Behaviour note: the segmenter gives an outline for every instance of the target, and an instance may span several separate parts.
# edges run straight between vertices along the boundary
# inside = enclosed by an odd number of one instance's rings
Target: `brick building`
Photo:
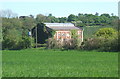
[[[76,30],[78,35],[78,39],[81,39],[83,42],[83,29],[81,28],[76,27],[74,24],[70,23],[44,23],[46,26],[47,27],[51,29],[56,31],[56,32],[54,36],[55,39],[57,40],[61,39],[62,40],[66,40],[71,39],[71,30]]]

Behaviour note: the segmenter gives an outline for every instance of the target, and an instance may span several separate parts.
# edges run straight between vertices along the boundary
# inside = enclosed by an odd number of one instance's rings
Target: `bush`
[[[56,43],[58,42],[52,38],[49,38],[47,41],[47,48],[52,49],[53,48],[57,48],[56,44],[57,45]]]
[[[2,41],[2,49],[16,49],[18,41],[17,41],[13,39],[6,38],[6,39]]]
[[[88,39],[84,41],[81,47],[82,49],[87,50],[93,50],[98,49],[102,46],[103,40],[104,39],[98,38],[88,38]]]
[[[118,39],[112,39],[108,38],[110,39],[100,38],[90,38],[85,41],[84,42],[81,47],[83,50],[92,50],[105,51],[111,52],[112,51],[118,51]]]
[[[24,37],[19,41],[18,45],[18,49],[22,49],[29,48],[34,46],[34,45],[33,41],[34,42],[33,38],[28,37]]]
[[[101,51],[106,51],[110,52],[113,51],[117,52],[118,50],[118,39],[105,39],[103,45],[102,43],[102,47],[98,50]]]
[[[81,44],[81,41],[77,42],[79,41],[75,39],[63,40],[64,41],[60,40],[57,40],[50,38],[47,40],[47,48],[52,49],[66,49],[64,50],[71,49],[78,49]]]
[[[2,49],[7,49],[16,50],[20,49],[31,48],[29,47],[33,46],[33,41],[32,43],[33,39],[31,39],[28,37],[23,37],[23,38],[18,40],[11,38],[5,38],[2,42],[2,46],[3,44]]]

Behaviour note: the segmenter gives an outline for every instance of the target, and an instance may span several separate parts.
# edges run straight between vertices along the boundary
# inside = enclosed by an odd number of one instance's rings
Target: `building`
[[[63,40],[67,40],[71,39],[71,30],[75,30],[78,32],[75,34],[78,34],[78,39],[81,39],[83,42],[83,29],[81,28],[76,27],[74,24],[70,23],[44,23],[46,27],[51,28],[49,29],[55,30],[55,33],[54,38],[57,40],[61,40],[59,39]]]
[[[32,28],[31,32],[33,32],[31,34],[33,38],[34,38],[36,43],[43,44],[47,42],[45,41],[49,38],[53,37],[54,35],[54,39],[63,41],[64,40],[70,40],[72,38],[71,33],[72,30],[76,30],[75,31],[78,36],[78,39],[82,39],[80,40],[83,41],[83,29],[81,28],[75,27],[75,25],[71,23],[41,23],[37,24],[37,26],[33,28]],[[55,33],[53,36],[51,33],[54,29]]]

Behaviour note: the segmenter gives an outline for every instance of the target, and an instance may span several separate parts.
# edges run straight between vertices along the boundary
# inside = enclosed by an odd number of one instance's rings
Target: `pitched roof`
[[[80,28],[74,26],[74,24],[70,23],[44,23],[46,26],[54,30],[79,30]]]

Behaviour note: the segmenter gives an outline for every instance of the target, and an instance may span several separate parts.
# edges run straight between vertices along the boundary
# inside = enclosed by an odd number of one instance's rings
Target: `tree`
[[[99,37],[108,38],[114,38],[112,39],[116,38],[117,34],[117,31],[115,29],[111,28],[102,28],[98,30],[95,34],[95,36]]]
[[[34,18],[34,16],[32,15],[28,15],[32,18]]]
[[[8,9],[9,10],[1,10],[0,13],[0,17],[4,17],[9,18],[17,17],[17,13],[13,13],[12,11]]]
[[[98,16],[99,16],[99,13],[96,12],[95,15]]]
[[[53,14],[49,14],[48,17],[51,17],[52,15]]]
[[[78,13],[78,17],[83,16],[83,14],[82,13]]]
[[[3,46],[3,49],[21,49],[30,47],[31,43],[30,44],[30,39],[27,34],[26,31],[23,37],[23,33],[25,30],[29,30],[26,28],[27,29],[22,29],[26,27],[21,20],[22,19],[14,18],[2,18],[3,21],[2,26],[2,34],[3,38],[2,42]]]
[[[21,27],[22,33],[23,38],[24,36],[28,36],[28,32],[31,31],[32,28],[36,26],[35,19],[31,17],[27,16],[28,17],[21,18],[19,19],[22,24],[22,29]]]
[[[7,19],[9,18],[3,18],[2,21],[3,19],[2,28],[2,34],[3,38],[2,42],[3,44],[3,48],[11,48],[9,49],[13,48],[14,45],[15,47],[18,41],[19,40],[17,36],[19,36],[20,32],[19,32],[15,29],[20,29],[21,26],[16,27],[17,23],[19,25],[18,19],[12,19],[14,18]],[[13,42],[13,47],[12,45]]]
[[[108,18],[110,18],[110,15],[106,13],[102,14],[99,16],[104,16]]]
[[[49,16],[47,18],[50,22],[51,23],[59,22],[59,19],[54,16],[51,15],[53,14],[49,14]]]
[[[111,16],[114,16],[114,13],[111,13]]]
[[[76,16],[74,14],[70,14],[68,17],[68,22],[75,21],[76,20]]]
[[[67,22],[67,18],[65,17],[60,17],[62,18],[57,18],[59,19],[59,23],[63,23]]]
[[[38,14],[36,18],[37,23],[38,23],[41,22],[39,23],[45,22],[47,17],[41,14]]]

